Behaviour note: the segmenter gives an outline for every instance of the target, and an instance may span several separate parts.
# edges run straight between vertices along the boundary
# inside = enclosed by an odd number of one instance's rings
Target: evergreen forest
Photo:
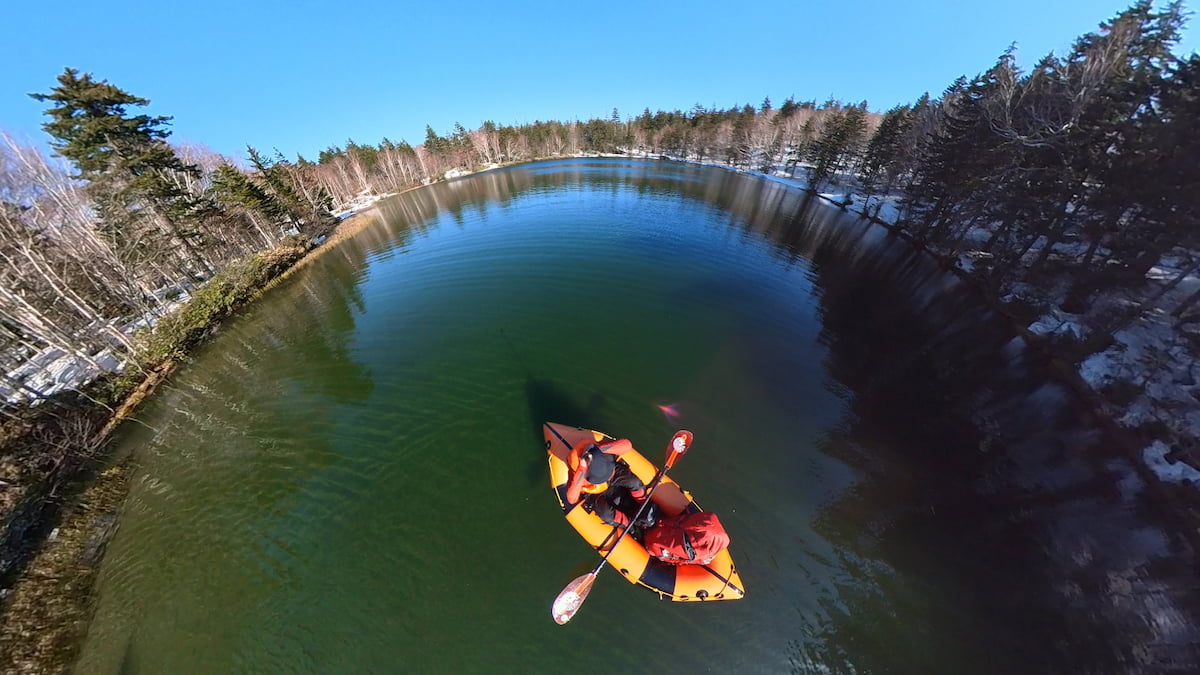
[[[171,144],[170,118],[143,113],[149,101],[80,69],[66,68],[37,100],[44,104],[52,155],[0,135],[0,394],[0,422],[21,429],[34,409],[59,410],[98,404],[110,410],[162,361],[181,356],[217,320],[327,237],[338,224],[336,213],[363,200],[498,166],[549,158],[600,154],[700,162],[795,179],[812,191],[856,195],[843,201],[951,261],[970,255],[963,271],[990,294],[1032,318],[1053,302],[1078,313],[1110,289],[1131,289],[1130,300],[1116,310],[1089,315],[1088,341],[1065,346],[1076,360],[1104,346],[1106,337],[1153,308],[1165,310],[1183,322],[1195,319],[1200,292],[1162,306],[1180,280],[1200,269],[1200,56],[1173,53],[1186,17],[1179,1],[1160,8],[1141,0],[1074,42],[1065,54],[1046,54],[1026,71],[1011,48],[980,74],[960,77],[939,93],[915,93],[911,104],[874,112],[867,102],[788,100],[718,109],[656,110],[623,117],[618,110],[594,119],[507,125],[486,121],[472,131],[457,123],[445,134],[428,127],[419,145],[385,138],[374,144],[348,140],[309,159],[248,147],[244,157],[228,158],[201,147]],[[103,374],[94,387],[46,387],[50,363],[71,372]],[[1146,273],[1169,258],[1178,274],[1155,287],[1145,286]]]

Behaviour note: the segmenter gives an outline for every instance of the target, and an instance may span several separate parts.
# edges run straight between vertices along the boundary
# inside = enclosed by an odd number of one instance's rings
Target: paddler
[[[597,443],[587,439],[573,446],[568,456],[568,465],[572,471],[566,494],[567,501],[571,504],[579,502],[581,494],[585,494],[585,506],[611,526],[627,527],[645,499],[645,486],[642,480],[635,475],[620,456],[633,449],[629,439],[619,439]],[[657,520],[658,508],[652,503],[642,514],[634,530],[651,528]]]

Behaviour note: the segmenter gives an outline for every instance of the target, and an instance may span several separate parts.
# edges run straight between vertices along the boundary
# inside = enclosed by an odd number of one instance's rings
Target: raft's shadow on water
[[[133,636],[127,638],[125,647],[117,671],[118,675],[135,675],[140,672],[133,650]]]
[[[607,405],[606,398],[600,394],[593,394],[584,406],[576,403],[565,389],[550,380],[527,377],[525,386],[529,412],[530,431],[534,441],[531,447],[540,449],[535,459],[531,460],[528,471],[531,485],[546,481],[543,425],[546,421],[589,428],[606,428],[602,422],[603,412]]]

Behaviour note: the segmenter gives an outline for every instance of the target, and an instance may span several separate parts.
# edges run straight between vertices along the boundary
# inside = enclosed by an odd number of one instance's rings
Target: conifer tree
[[[51,119],[42,128],[54,138],[51,145],[59,155],[71,161],[78,171],[78,178],[87,181],[89,193],[97,207],[103,230],[125,257],[137,255],[149,241],[182,247],[196,271],[210,273],[214,270],[200,252],[199,216],[208,205],[182,187],[175,174],[200,175],[199,167],[183,163],[166,141],[170,134],[166,127],[170,117],[128,114],[127,107],[149,105],[149,100],[134,96],[102,80],[98,82],[89,75],[67,67],[57,79],[59,84],[47,94],[30,94],[33,99],[53,104],[45,112]]]
[[[886,193],[890,191],[898,174],[904,139],[912,123],[911,108],[906,105],[895,107],[886,113],[867,146],[859,172],[860,180],[868,199],[878,192]]]
[[[845,165],[851,163],[857,156],[859,146],[866,131],[866,102],[837,109],[827,114],[822,124],[820,133],[813,142],[810,155],[809,184],[811,189],[818,190]],[[831,104],[836,108],[838,104]]]
[[[332,198],[323,188],[315,186],[295,173],[295,169],[278,152],[274,159],[266,158],[252,146],[247,146],[248,157],[258,179],[262,181],[265,192],[270,195],[273,214],[285,216],[287,223],[311,236],[320,236],[332,225],[333,219],[330,213]]]
[[[435,157],[444,157],[450,149],[450,144],[449,140],[441,137],[434,131],[430,125],[426,125],[426,139],[424,143],[425,150]]]
[[[277,225],[291,221],[291,215],[286,207],[270,192],[262,185],[254,181],[240,170],[229,164],[221,164],[213,175],[213,193],[218,202],[238,206],[265,217],[271,222]],[[274,243],[269,236],[264,233],[265,243],[269,245]]]
[[[989,97],[994,97],[998,72],[1006,60],[1003,56],[997,67],[968,81],[964,78],[957,79],[943,95],[934,133],[922,151],[914,181],[909,186],[906,206],[910,223],[926,237],[937,239],[949,223],[962,220],[962,212],[969,204],[979,206],[982,202],[980,190],[987,185],[988,177],[995,167],[997,139],[990,129],[987,109]]]
[[[1115,258],[1125,265],[1134,264],[1134,277],[1143,273],[1170,247],[1160,222],[1146,217],[1150,191],[1158,180],[1147,180],[1157,172],[1139,160],[1137,148],[1145,143],[1145,138],[1161,127],[1160,106],[1169,67],[1175,61],[1170,51],[1178,40],[1184,19],[1181,3],[1173,2],[1160,12],[1154,12],[1150,0],[1142,0],[1101,27],[1100,33],[1085,36],[1078,47],[1085,58],[1100,60],[1099,54],[1117,53],[1117,57],[1103,60],[1107,77],[1101,86],[1102,92],[1084,119],[1093,125],[1084,157],[1089,187],[1086,214],[1090,215],[1088,228],[1092,235],[1092,244],[1081,263],[1086,267],[1096,259],[1095,269],[1107,268],[1106,260]],[[1112,256],[1095,256],[1101,245],[1108,245]]]

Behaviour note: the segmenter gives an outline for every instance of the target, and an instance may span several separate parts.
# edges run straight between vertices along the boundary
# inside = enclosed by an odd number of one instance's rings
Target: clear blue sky
[[[957,0],[793,2],[576,2],[374,1],[251,0],[168,3],[133,0],[42,2],[19,0],[4,11],[6,31],[0,43],[0,130],[44,144],[42,105],[26,95],[50,90],[65,66],[73,67],[151,101],[148,113],[173,116],[172,140],[199,143],[225,154],[243,157],[245,145],[313,158],[321,149],[346,142],[377,143],[383,138],[422,143],[426,123],[444,135],[457,120],[470,130],[489,119],[501,124],[608,116],[615,106],[624,117],[650,110],[761,103],[763,98],[867,100],[876,111],[913,100],[925,91],[940,92],[958,75],[973,75],[989,67],[1010,43],[1017,42],[1019,63],[1026,68],[1050,50],[1063,54],[1075,39],[1130,4],[1119,0]],[[1188,26],[1179,53],[1197,50],[1196,31]]]

